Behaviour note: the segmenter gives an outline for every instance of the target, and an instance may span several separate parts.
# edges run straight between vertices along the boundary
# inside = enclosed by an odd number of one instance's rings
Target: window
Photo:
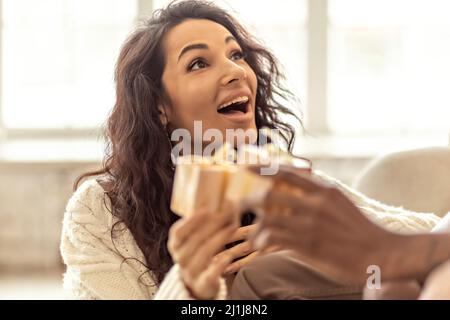
[[[278,59],[283,68],[286,75],[288,87],[303,101],[306,97],[306,65],[307,43],[306,24],[307,20],[305,0],[284,0],[280,2],[269,0],[250,0],[245,1],[235,0],[227,0],[229,6],[236,11],[235,15],[247,25],[253,33],[260,40],[271,50]]]
[[[421,133],[431,132],[448,134],[450,130],[450,96],[448,92],[450,82],[450,2],[446,0],[379,0],[375,1],[347,0],[329,0],[329,29],[328,112],[327,117],[331,132],[340,133],[400,132],[405,134],[414,132]]]
[[[351,136],[378,135],[436,134],[447,137],[450,130],[450,97],[447,93],[450,82],[450,30],[450,2],[446,0],[244,0],[216,0],[215,2],[229,10],[275,53],[284,68],[290,88],[300,99],[309,132]],[[159,8],[167,4],[169,0],[39,0],[2,0],[1,62],[2,92],[0,111],[0,122],[6,130],[21,129],[60,129],[66,132],[77,129],[94,128],[103,122],[114,103],[113,70],[120,46],[133,27],[138,14],[149,14],[151,8]]]
[[[2,5],[3,28],[2,33],[2,101],[1,108],[3,125],[8,129],[59,129],[92,128],[102,124],[114,102],[113,74],[115,61],[121,44],[132,28],[137,12],[136,1],[122,0],[3,0]]]

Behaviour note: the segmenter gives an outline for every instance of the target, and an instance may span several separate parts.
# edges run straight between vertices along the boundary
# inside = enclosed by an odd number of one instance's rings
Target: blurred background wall
[[[61,280],[63,269],[58,249],[63,213],[76,176],[100,165],[104,146],[100,138],[101,127],[114,103],[114,66],[121,44],[137,22],[169,2],[164,0],[0,0],[0,16],[2,20],[0,40],[0,298],[61,298]],[[448,145],[450,126],[450,97],[447,92],[450,83],[450,42],[443,39],[450,39],[450,2],[445,0],[229,0],[215,2],[230,10],[274,52],[284,67],[287,77],[286,83],[300,99],[300,104],[291,106],[302,110],[306,133],[299,133],[295,152],[312,159],[316,167],[350,185],[369,161],[391,152],[430,146]]]

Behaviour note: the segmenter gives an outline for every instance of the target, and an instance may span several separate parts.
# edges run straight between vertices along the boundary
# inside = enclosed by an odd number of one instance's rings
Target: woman
[[[269,51],[259,44],[227,13],[214,5],[195,0],[171,4],[166,8],[155,12],[152,18],[128,38],[121,50],[115,72],[117,101],[108,120],[106,134],[110,147],[101,170],[85,174],[81,178],[98,175],[79,186],[66,208],[61,245],[61,253],[67,268],[64,285],[75,298],[152,298],[160,286],[159,298],[181,297],[212,298],[217,296],[220,275],[233,274],[257,255],[245,240],[251,226],[238,227],[231,215],[216,216],[209,212],[198,213],[191,219],[184,220],[171,230],[170,254],[167,247],[169,229],[178,218],[170,211],[169,206],[174,169],[171,159],[172,144],[169,137],[176,129],[186,129],[193,134],[195,121],[201,121],[203,130],[217,129],[224,134],[227,129],[253,130],[264,127],[278,129],[282,134],[290,150],[295,132],[293,128],[279,119],[279,113],[292,113],[275,98],[289,98],[291,94],[280,85],[281,75],[275,58]],[[218,111],[227,103],[243,96],[247,99],[246,110],[232,112]],[[243,218],[244,224],[250,224],[251,215]],[[225,250],[226,244],[241,242]]]
[[[202,121],[202,130],[217,129],[224,135],[227,129],[255,130],[264,127],[279,130],[286,144],[287,150],[291,151],[295,129],[279,119],[280,114],[293,114],[280,102],[293,96],[279,84],[282,77],[274,56],[250,36],[241,25],[223,10],[211,4],[199,1],[186,1],[172,4],[156,12],[148,22],[129,37],[122,48],[116,67],[116,103],[108,120],[106,134],[110,147],[101,170],[85,174],[81,178],[96,176],[80,185],[68,203],[64,220],[61,247],[61,253],[67,268],[64,287],[76,298],[113,299],[192,298],[208,299],[225,297],[226,291],[223,276],[235,273],[258,255],[246,240],[253,225],[239,227],[237,213],[230,207],[232,214],[216,215],[211,212],[202,212],[176,222],[177,218],[170,210],[169,206],[174,170],[171,158],[172,144],[169,137],[176,129],[185,129],[194,134],[194,121]],[[436,221],[435,217],[414,216],[419,222],[415,227],[431,227]],[[247,102],[242,110],[222,110],[237,98]]]

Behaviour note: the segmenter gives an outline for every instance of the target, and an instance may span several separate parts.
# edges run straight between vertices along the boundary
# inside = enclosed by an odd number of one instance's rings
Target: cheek
[[[189,119],[201,119],[208,116],[210,114],[209,110],[212,109],[213,94],[214,92],[213,88],[208,87],[208,80],[198,81],[190,81],[181,86],[178,93],[179,99],[178,103],[182,107],[180,111],[186,117]]]
[[[254,94],[254,96],[256,96],[257,84],[257,78],[255,72],[247,63],[246,68],[248,78],[248,82],[251,87],[251,89]]]
[[[203,77],[185,77],[170,69],[164,71],[162,78],[163,83],[169,97],[171,104],[171,117],[170,121],[173,127],[178,128],[182,127],[188,129],[194,120],[205,120],[205,118],[210,117],[206,111],[211,104],[213,97],[211,96],[214,92],[213,88],[208,87],[209,81]]]
[[[181,81],[172,92],[172,96],[173,120],[172,124],[177,127],[182,127],[186,128],[190,127],[195,120],[200,120],[208,122],[208,120],[215,115],[216,110],[213,105],[214,97],[214,89],[207,85],[212,82],[200,78],[198,79],[189,79],[189,81]]]

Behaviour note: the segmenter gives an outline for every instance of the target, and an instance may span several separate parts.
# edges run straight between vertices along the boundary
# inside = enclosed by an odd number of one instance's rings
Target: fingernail
[[[233,272],[234,271],[234,267],[233,266],[229,266],[225,269],[224,273],[225,271],[225,274],[228,274]]]
[[[266,244],[270,233],[269,232],[268,230],[262,230],[256,237],[254,241],[254,247],[258,249],[259,249],[263,248]]]

